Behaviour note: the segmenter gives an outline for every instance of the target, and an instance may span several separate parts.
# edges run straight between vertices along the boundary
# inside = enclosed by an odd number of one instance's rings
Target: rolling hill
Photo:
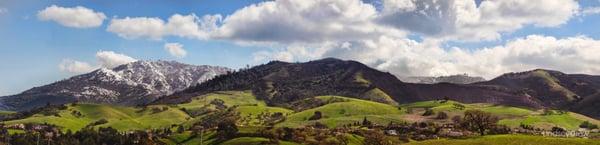
[[[188,101],[192,97],[216,91],[235,90],[251,90],[260,99],[271,105],[291,108],[290,103],[316,96],[329,95],[345,96],[360,99],[375,101],[388,104],[394,104],[441,99],[447,97],[461,102],[472,103],[490,103],[537,108],[543,107],[543,105],[524,94],[508,89],[504,89],[494,86],[462,84],[450,84],[446,83],[434,84],[419,84],[405,83],[399,80],[392,74],[379,71],[355,61],[347,61],[331,58],[301,63],[291,63],[276,61],[224,75],[215,78],[199,85],[192,87],[169,96],[163,97],[152,104],[174,104]]]
[[[216,91],[237,90],[251,90],[258,99],[263,100],[269,105],[294,109],[293,102],[313,97],[326,95],[343,96],[394,105],[421,101],[436,100],[447,98],[465,103],[486,103],[510,106],[517,106],[535,109],[547,108],[552,109],[572,110],[596,118],[600,117],[592,100],[597,100],[600,88],[600,77],[580,74],[566,74],[556,71],[538,69],[530,71],[517,73],[508,73],[489,81],[480,82],[469,84],[454,84],[448,83],[426,84],[406,83],[401,81],[392,74],[379,71],[355,61],[346,61],[333,58],[327,58],[303,63],[291,63],[276,61],[220,76],[198,85],[159,99],[152,104],[175,104],[188,101],[192,97]]]

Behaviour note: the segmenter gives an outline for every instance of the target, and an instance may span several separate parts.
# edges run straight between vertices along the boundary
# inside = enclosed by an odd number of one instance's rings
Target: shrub
[[[433,110],[429,108],[428,107],[422,115],[423,116],[429,116],[434,114]]]
[[[465,106],[461,104],[457,103],[453,103],[453,108],[460,110],[464,110],[465,108]]]
[[[312,116],[307,120],[318,120],[322,118],[322,113],[319,111],[315,111],[313,115],[314,116]]]
[[[445,112],[441,111],[437,113],[436,119],[447,119],[448,117],[448,116]]]
[[[587,121],[582,122],[579,126],[581,128],[593,129],[597,129],[599,127],[595,124],[593,124]]]

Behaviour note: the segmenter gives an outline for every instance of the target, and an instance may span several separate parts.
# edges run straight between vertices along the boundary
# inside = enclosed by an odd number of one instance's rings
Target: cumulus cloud
[[[166,21],[156,17],[134,17],[116,18],[112,19],[107,29],[107,31],[114,33],[121,37],[129,39],[144,38],[158,40],[166,36],[176,36],[190,38],[204,39],[208,37],[208,32],[213,30],[221,19],[221,15],[207,15],[200,18],[193,14],[185,15],[175,14]]]
[[[61,7],[54,5],[52,5],[38,12],[37,15],[38,19],[45,21],[53,21],[67,27],[80,28],[88,28],[97,27],[102,25],[103,21],[107,17],[103,13],[94,11],[90,9],[80,6],[74,7],[68,8],[70,7]]]
[[[303,49],[303,51],[285,49],[269,53],[263,52],[258,53],[264,58],[276,58],[277,54],[289,54],[293,56],[312,56],[308,59],[327,57],[335,57],[356,60],[378,69],[390,72],[399,76],[433,76],[459,74],[465,73],[485,77],[489,79],[507,72],[532,70],[538,68],[559,70],[569,73],[577,73],[600,74],[600,69],[594,66],[600,66],[600,57],[597,57],[598,46],[600,46],[600,41],[585,36],[569,37],[561,39],[549,36],[531,35],[526,37],[510,40],[506,44],[492,47],[469,50],[461,48],[441,48],[438,41],[430,41],[418,42],[408,39],[397,39],[384,36],[371,40],[345,42],[338,45],[332,45],[325,49]],[[293,60],[305,59],[297,57]]]
[[[104,67],[105,68],[113,68],[119,65],[120,65],[136,61],[138,60],[123,54],[112,52],[114,51],[98,51],[95,56],[96,58],[96,65],[93,65],[87,62],[80,61],[69,59],[63,59],[63,60],[59,65],[59,70],[65,72],[74,74],[78,74],[90,72],[96,69]]]
[[[68,59],[63,59],[61,63],[59,65],[59,70],[65,72],[76,74],[78,74],[90,72],[98,68],[95,67],[86,62],[84,62]]]
[[[400,31],[386,28],[376,24],[371,21],[378,15],[375,7],[358,0],[313,0],[309,1],[287,0],[277,0],[273,1],[264,2],[246,7],[238,10],[224,19],[222,25],[211,35],[216,39],[223,39],[246,42],[273,43],[311,43],[327,41],[333,41],[361,39],[383,35],[391,35],[402,36],[405,34]]]
[[[132,62],[137,61],[137,60],[124,54],[116,53],[112,51],[100,51],[96,53],[96,58],[98,62],[101,67],[109,68],[113,68],[119,65],[120,65]]]
[[[164,49],[170,53],[173,56],[181,58],[186,56],[187,54],[187,52],[183,49],[183,45],[178,43],[167,43],[164,45]]]
[[[581,14],[585,16],[588,15],[600,14],[600,7],[588,7],[583,9],[582,8]]]
[[[479,5],[473,0],[382,0],[379,11],[372,3],[366,3],[360,0],[277,0],[262,2],[241,8],[221,20],[221,15],[206,15],[201,19],[193,14],[187,15],[174,14],[166,22],[159,18],[140,17],[132,18],[113,19],[107,30],[125,38],[137,38],[144,37],[152,39],[159,39],[165,36],[175,36],[191,38],[226,40],[253,44],[257,43],[280,44],[311,44],[327,42],[356,41],[375,38],[384,35],[388,37],[402,38],[411,33],[422,35],[426,37],[444,40],[474,41],[499,39],[502,33],[515,31],[528,25],[540,27],[555,27],[565,23],[573,16],[579,13],[579,4],[574,0],[555,0],[551,1],[541,0],[524,1],[520,0],[491,0],[481,1]]]
[[[379,69],[403,76],[410,75],[446,75],[466,73],[490,78],[505,72],[542,68],[557,69],[562,71],[580,73],[600,73],[594,66],[600,65],[599,60],[592,56],[598,41],[584,36],[557,38],[549,36],[532,35],[508,41],[502,45],[486,48],[469,49],[456,47],[444,48],[439,45],[449,41],[472,41],[499,40],[503,34],[512,32],[527,26],[540,27],[558,27],[567,22],[579,13],[595,13],[595,9],[581,10],[576,0],[488,0],[477,2],[473,0],[384,0],[376,7],[371,3],[366,3],[360,0],[277,0],[261,2],[242,8],[223,18],[219,15],[209,15],[199,18],[193,14],[187,15],[176,14],[165,20],[150,17],[120,18],[113,19],[107,30],[127,39],[141,38],[158,39],[168,36],[202,39],[209,39],[239,42],[243,44],[273,44],[271,50],[253,53],[254,61],[278,60],[291,61],[317,59],[324,57],[336,57],[357,60]],[[406,36],[412,34],[422,37],[424,41],[415,41]]]
[[[500,38],[502,32],[511,32],[527,25],[532,25],[540,27],[554,27],[565,23],[580,10],[577,0],[555,0],[551,1],[543,0],[491,0],[483,1],[477,6],[475,0],[384,0],[384,8],[380,16],[377,21],[383,24],[432,37],[453,40],[464,40],[468,41],[489,40],[494,40]]]

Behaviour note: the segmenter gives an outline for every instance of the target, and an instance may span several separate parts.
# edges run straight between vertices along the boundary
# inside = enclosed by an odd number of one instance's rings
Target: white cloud
[[[216,39],[223,39],[246,42],[271,43],[319,43],[327,41],[353,40],[379,36],[383,34],[401,36],[405,34],[393,29],[389,29],[375,24],[371,21],[377,16],[377,11],[372,5],[364,3],[359,0],[314,0],[310,1],[290,0],[277,0],[271,1],[263,2],[240,9],[225,18],[222,25],[211,36]]]
[[[96,53],[96,57],[98,62],[101,67],[109,68],[113,68],[119,65],[120,65],[132,62],[137,61],[137,60],[124,54],[116,53],[112,51],[100,51]]]
[[[80,6],[70,8],[66,7],[60,7],[55,5],[51,5],[53,6],[48,7],[43,10],[39,11],[37,14],[38,19],[45,21],[54,21],[62,25],[67,27],[82,28],[88,28],[97,27],[103,24],[103,20],[107,18],[103,13],[94,11],[90,9]]]
[[[128,17],[122,18],[116,18],[112,19],[107,29],[107,31],[114,33],[121,37],[129,39],[146,38],[157,40],[161,39],[166,36],[176,36],[189,38],[204,39],[209,36],[207,36],[208,31],[212,31],[220,20],[222,16],[218,15],[207,15],[200,18],[193,14],[185,15],[175,14],[168,19],[167,22],[159,18],[153,17],[136,17],[132,18]]]
[[[327,57],[335,57],[356,60],[378,69],[390,72],[399,76],[433,76],[459,74],[467,73],[473,75],[485,77],[489,79],[507,72],[532,70],[537,68],[550,69],[573,73],[600,74],[600,60],[597,53],[600,41],[582,36],[564,38],[560,39],[548,36],[531,35],[526,37],[509,41],[505,44],[493,47],[468,50],[460,48],[454,48],[446,49],[439,47],[439,41],[430,41],[418,42],[408,39],[397,39],[384,36],[371,40],[345,42],[322,49],[313,49],[297,47],[303,50],[287,49],[255,53],[255,59],[277,59],[280,54],[290,55],[293,59],[287,61],[303,60]]]
[[[101,67],[110,69],[120,65],[132,62],[137,61],[137,60],[124,54],[116,53],[112,51],[98,51],[95,56],[96,58],[96,65],[91,65],[90,63],[69,59],[63,59],[63,60],[59,65],[59,70],[70,73],[74,74],[78,74],[90,72]]]
[[[581,12],[581,14],[585,15],[583,16],[589,15],[600,14],[600,7],[586,7],[588,8],[584,8]]]
[[[478,7],[474,0],[384,0],[384,8],[380,17],[378,17],[378,21],[384,24],[409,31],[419,33],[431,37],[453,40],[477,41],[482,40],[494,40],[500,38],[501,32],[511,32],[521,28],[527,25],[532,25],[540,27],[554,27],[565,23],[578,12],[579,8],[578,2],[574,0],[530,0],[526,1],[520,0],[492,0],[482,1]]]
[[[8,9],[4,8],[0,8],[0,15],[7,13],[8,13]]]
[[[183,49],[183,45],[178,43],[167,43],[164,45],[164,49],[170,53],[173,56],[181,58],[186,56],[187,54],[187,52]]]
[[[90,72],[96,69],[97,68],[93,66],[88,63],[74,60],[68,59],[63,59],[61,63],[59,65],[59,70],[65,72],[76,74],[78,74]]]

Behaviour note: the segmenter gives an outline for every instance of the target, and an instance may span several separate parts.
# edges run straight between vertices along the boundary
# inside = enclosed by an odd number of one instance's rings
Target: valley
[[[185,131],[173,134],[160,139],[161,142],[168,144],[197,144],[200,140],[194,127],[202,123],[206,119],[216,119],[211,114],[233,108],[238,118],[236,121],[239,137],[219,143],[226,144],[259,144],[270,140],[266,138],[258,138],[254,137],[261,130],[268,130],[268,128],[303,128],[312,126],[316,124],[323,124],[325,128],[356,128],[356,123],[362,124],[363,120],[368,119],[375,126],[386,126],[390,124],[409,124],[425,122],[442,125],[451,124],[454,116],[462,116],[466,110],[479,110],[490,113],[499,118],[498,124],[513,128],[518,128],[522,125],[527,125],[534,128],[549,130],[553,127],[559,127],[569,130],[576,130],[582,122],[586,121],[600,125],[600,121],[572,112],[566,112],[558,113],[558,110],[537,110],[529,108],[514,107],[482,103],[466,104],[450,100],[436,100],[394,105],[339,96],[316,96],[311,102],[322,102],[322,105],[306,108],[296,111],[291,108],[268,106],[264,101],[260,100],[249,91],[218,91],[209,94],[193,97],[190,102],[166,105],[151,105],[143,107],[131,107],[108,105],[79,103],[67,104],[65,108],[56,110],[56,114],[46,114],[40,113],[21,119],[1,122],[8,126],[19,124],[49,124],[54,125],[63,131],[78,131],[85,128],[103,128],[110,127],[120,131],[149,130],[166,128],[176,130],[181,124]],[[475,143],[482,140],[493,139],[506,140],[507,136],[487,136],[482,138],[470,139],[463,141],[469,143]],[[206,130],[203,143],[210,143],[214,141],[215,130]],[[359,144],[364,143],[364,136],[349,133],[347,138]],[[558,139],[565,142],[585,143],[590,141],[582,140]],[[439,144],[441,141],[424,141],[423,144]],[[279,144],[298,144],[298,142],[282,141]],[[439,118],[440,111],[447,114],[447,118]],[[315,119],[315,112],[320,112],[321,116]],[[430,115],[424,115],[427,110],[433,111]],[[95,124],[99,120],[107,120],[100,124]],[[530,138],[526,136],[517,138]],[[14,132],[19,129],[13,129]]]

